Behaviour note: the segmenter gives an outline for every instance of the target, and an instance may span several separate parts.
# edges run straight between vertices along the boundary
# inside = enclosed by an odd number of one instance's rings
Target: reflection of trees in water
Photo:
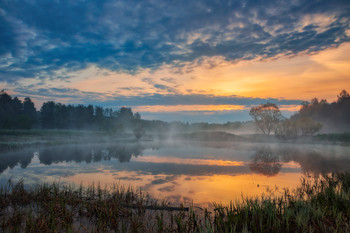
[[[317,145],[308,147],[298,144],[287,144],[283,146],[274,145],[274,147],[267,147],[258,149],[254,155],[249,165],[250,171],[268,176],[273,176],[279,173],[283,164],[290,162],[295,162],[300,165],[301,169],[306,172],[316,175],[325,172],[341,172],[350,171],[350,163],[349,148],[345,147],[336,146],[328,148],[324,146]],[[75,162],[79,163],[84,162],[89,163],[116,159],[121,162],[129,162],[132,156],[136,157],[142,154],[142,151],[147,148],[151,148],[155,150],[166,146],[160,143],[143,144],[131,143],[120,145],[112,145],[108,144],[100,145],[68,145],[48,147],[43,148],[38,151],[38,157],[41,163],[48,165],[53,163],[70,162]],[[13,168],[18,165],[25,169],[31,163],[33,156],[33,149],[24,149],[17,151],[12,151],[0,153],[0,174],[8,168]],[[188,168],[188,166],[182,166],[181,170],[172,172],[185,173],[186,169],[192,170],[194,169],[198,172],[206,173],[209,169],[213,169],[211,173],[220,174],[224,172],[226,168],[222,167],[211,167],[197,166]],[[297,168],[285,168],[286,171],[299,172]],[[205,144],[200,144],[200,147],[205,147]]]
[[[337,155],[337,151],[326,150],[330,148],[322,147],[317,150],[311,146],[310,148],[300,147],[299,148],[297,144],[293,147],[289,146],[285,147],[278,147],[274,149],[270,148],[263,148],[258,150],[253,157],[253,159],[249,166],[251,170],[256,173],[260,173],[265,175],[272,176],[278,174],[284,162],[285,163],[294,162],[300,165],[303,172],[306,172],[314,175],[318,175],[322,173],[339,172],[345,172],[350,171],[350,157],[344,155],[347,154]]]
[[[331,155],[324,152],[310,151],[303,150],[297,149],[289,149],[287,153],[284,153],[282,157],[284,162],[288,162],[293,161],[299,164],[302,170],[306,172],[310,173],[314,175],[318,175],[322,173],[339,172],[346,172],[350,171],[350,158],[347,156],[342,155],[342,156],[337,155],[334,151]]]
[[[273,176],[277,175],[280,170],[282,165],[280,161],[279,156],[275,154],[274,153],[271,148],[261,148],[254,154],[253,159],[249,165],[250,168],[252,172],[265,175],[268,176]]]
[[[19,164],[21,167],[21,168],[25,168],[30,164],[32,159],[34,156],[33,152],[31,151],[22,151],[22,153],[10,152],[2,154],[0,154],[0,174],[8,168],[12,169],[13,168],[17,165]]]
[[[73,161],[79,163],[84,161],[87,163],[104,161],[111,160],[111,158],[115,158],[120,162],[129,162],[132,156],[136,157],[142,154],[143,148],[138,144],[133,145],[113,146],[101,147],[95,146],[97,147],[89,146],[85,147],[77,146],[70,146],[45,148],[39,151],[39,158],[40,162],[49,165],[53,163],[68,162]]]
[[[138,144],[132,145],[124,145],[102,146],[89,146],[69,145],[50,147],[43,148],[39,150],[38,155],[40,162],[46,165],[49,165],[53,163],[70,162],[75,162],[79,163],[84,162],[88,163],[104,161],[111,160],[111,158],[115,158],[120,162],[129,162],[132,156],[136,157],[142,154],[144,148]],[[13,151],[1,154],[0,155],[0,174],[8,168],[12,169],[19,164],[22,168],[26,168],[31,162],[34,155],[33,150],[21,150],[19,151]]]

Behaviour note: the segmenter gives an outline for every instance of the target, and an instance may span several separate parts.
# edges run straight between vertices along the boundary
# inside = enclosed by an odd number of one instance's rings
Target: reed
[[[23,179],[15,184],[10,180],[6,185],[0,188],[0,231],[5,232],[283,232],[350,232],[350,174],[346,173],[337,174],[336,173],[315,177],[305,176],[301,181],[300,186],[294,191],[285,190],[281,193],[276,193],[255,198],[246,198],[239,202],[224,205],[219,203],[214,203],[214,208],[210,210],[201,208],[180,206],[176,207],[169,206],[165,201],[161,201],[151,198],[147,193],[127,187],[116,185],[108,188],[97,185],[84,186],[62,185],[58,183],[36,185],[28,189],[24,188]]]

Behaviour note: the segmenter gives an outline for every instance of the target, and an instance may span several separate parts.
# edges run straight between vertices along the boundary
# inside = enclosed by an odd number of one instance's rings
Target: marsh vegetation
[[[346,173],[310,177],[304,177],[299,187],[293,192],[285,189],[282,195],[270,195],[257,198],[247,198],[239,202],[226,205],[215,203],[213,209],[198,208],[192,205],[188,209],[182,206],[172,207],[166,202],[160,202],[151,198],[141,191],[117,186],[106,188],[92,185],[88,187],[63,186],[58,183],[37,185],[25,190],[22,180],[14,185],[10,180],[7,185],[0,189],[0,227],[3,232],[17,232],[21,231],[32,232],[55,232],[59,231],[72,232],[193,232],[280,232],[282,228],[284,232],[350,232],[349,220],[350,216],[350,175]]]

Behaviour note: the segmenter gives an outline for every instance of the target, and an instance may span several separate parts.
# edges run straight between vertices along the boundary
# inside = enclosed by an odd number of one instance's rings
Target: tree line
[[[278,106],[276,104],[270,103],[263,104],[255,107],[252,107],[249,113],[256,125],[259,131],[260,131],[264,134],[269,135],[273,133],[277,136],[283,138],[295,138],[299,136],[311,136],[318,132],[321,128],[325,126],[334,131],[345,132],[350,130],[350,95],[345,89],[337,96],[337,100],[329,104],[326,99],[319,100],[316,98],[312,99],[310,103],[306,101],[301,103],[301,107],[299,111],[288,119],[282,116]]]
[[[16,97],[13,98],[4,91],[2,90],[0,93],[0,128],[7,129],[29,129],[33,127],[37,121],[38,115],[33,103],[30,98],[26,97],[23,102]]]
[[[211,123],[203,122],[199,123],[177,122],[166,122],[158,120],[143,120],[138,112],[134,114],[131,108],[123,107],[114,112],[111,108],[103,108],[98,106],[88,105],[67,105],[50,101],[44,103],[38,112],[30,98],[26,97],[23,102],[16,97],[13,98],[4,91],[0,92],[0,110],[1,114],[0,125],[0,129],[28,129],[32,128],[53,129],[81,129],[109,131],[115,133],[122,132],[126,129],[133,132],[137,139],[142,137],[146,131],[154,135],[161,137],[171,131],[187,132],[191,131],[236,130],[252,123],[248,122],[229,122],[222,124]]]
[[[167,122],[156,120],[142,120],[139,113],[134,114],[131,108],[123,107],[118,110],[114,111],[110,108],[103,108],[98,106],[88,105],[67,105],[50,101],[44,103],[38,112],[31,100],[28,96],[22,101],[15,97],[13,98],[4,91],[0,91],[0,129],[28,129],[32,128],[55,129],[76,129],[99,130],[109,131],[115,133],[129,131],[133,131],[136,138],[140,138],[144,135],[146,131],[152,134],[158,134],[161,136],[173,130],[184,132],[210,130],[235,130],[249,126],[251,122],[228,122],[224,124],[194,123],[190,124],[181,122]],[[338,95],[336,101],[329,103],[323,99],[319,101],[316,97],[309,102],[302,102],[300,110],[288,119],[282,116],[278,106],[272,103],[267,103],[251,108],[249,113],[257,127],[262,133],[267,135],[274,134],[279,137],[284,138],[295,138],[299,136],[311,136],[318,132],[322,128],[339,129],[343,131],[350,131],[350,96],[348,92],[344,90]]]
[[[140,113],[133,113],[131,108],[123,107],[118,110],[114,111],[110,108],[104,108],[97,106],[87,105],[89,106],[79,105],[67,105],[50,101],[44,103],[39,111],[37,111],[33,103],[29,97],[26,97],[23,102],[16,97],[13,98],[4,91],[1,91],[0,96],[0,129],[29,129],[33,128],[54,129],[76,129],[99,130],[121,130],[130,125],[135,125],[133,121],[137,121],[141,119]]]

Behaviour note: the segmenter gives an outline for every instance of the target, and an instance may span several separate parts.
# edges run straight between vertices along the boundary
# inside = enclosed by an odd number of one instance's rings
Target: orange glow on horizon
[[[112,100],[118,101],[118,96],[139,96],[156,94],[163,95],[199,95],[222,96],[240,96],[244,98],[261,98],[294,99],[309,101],[313,98],[326,99],[330,102],[336,100],[337,96],[343,89],[350,91],[350,42],[342,44],[336,48],[329,48],[313,54],[301,54],[291,57],[280,55],[276,57],[267,59],[258,58],[251,60],[245,60],[234,62],[228,61],[221,57],[211,57],[204,58],[200,61],[186,62],[183,67],[174,67],[168,64],[163,65],[155,69],[142,69],[132,74],[120,71],[112,71],[92,65],[86,69],[69,72],[69,82],[60,79],[44,80],[49,81],[49,86],[42,86],[43,89],[53,87],[57,88],[77,90],[82,93],[94,93],[95,97],[101,101]],[[190,107],[183,105],[168,106],[164,107],[159,105],[151,106],[140,106],[137,108],[151,112],[164,111],[169,112],[182,110],[187,111],[209,111],[244,110],[245,106],[217,104],[217,106],[209,105],[195,105]],[[6,89],[15,94],[16,85],[29,85],[40,86],[43,80],[39,79],[18,80],[18,84],[5,83],[2,88]],[[81,101],[81,99],[73,100],[66,96],[58,93],[55,100],[64,103]],[[48,98],[39,94],[32,99],[38,98],[39,103]],[[290,106],[286,111],[291,111]]]
[[[189,111],[219,111],[236,110],[240,110],[251,109],[243,105],[153,105],[149,106],[145,105],[147,106],[135,106],[131,107],[136,111],[141,112],[168,112]]]
[[[133,110],[136,112],[177,112],[182,111],[180,112],[193,111],[219,111],[250,110],[252,106],[238,105],[147,105],[145,106],[132,106]],[[294,112],[299,111],[300,107],[300,105],[280,105],[279,108],[283,111],[289,111]]]
[[[310,100],[315,97],[328,99],[330,101],[334,100],[339,92],[344,89],[350,90],[350,43],[344,43],[337,48],[332,48],[313,54],[301,54],[293,57],[281,56],[263,60],[259,58],[232,63],[220,57],[205,58],[202,63],[190,62],[182,68],[174,68],[169,65],[165,65],[156,70],[145,69],[135,74],[109,72],[109,75],[101,76],[102,71],[99,71],[97,76],[89,76],[84,72],[84,78],[77,78],[76,82],[72,81],[73,87],[85,91],[96,91],[110,94],[117,93],[121,95],[138,95],[142,93],[173,94],[170,90],[174,90],[178,94],[199,94],[225,96],[233,95],[256,98],[278,98]],[[159,84],[170,88],[158,89],[153,84]],[[222,105],[218,109],[225,109],[233,107]]]

